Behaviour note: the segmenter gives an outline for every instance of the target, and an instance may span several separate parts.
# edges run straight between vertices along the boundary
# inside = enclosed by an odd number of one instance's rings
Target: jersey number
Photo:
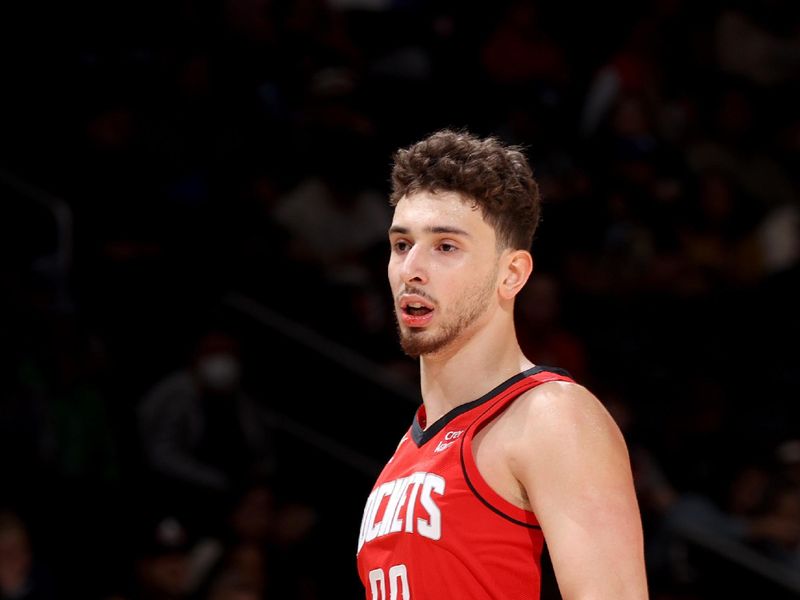
[[[386,575],[383,569],[379,568],[373,570],[368,573],[371,592],[371,600],[410,600],[411,597],[409,587],[407,570],[405,564],[398,564],[389,568],[388,572],[389,588],[389,595],[386,594]]]

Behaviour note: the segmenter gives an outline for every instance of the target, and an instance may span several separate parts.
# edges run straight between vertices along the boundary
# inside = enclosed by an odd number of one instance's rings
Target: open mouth
[[[431,319],[434,311],[434,306],[418,295],[409,294],[401,298],[399,304],[401,321],[410,327],[423,327],[427,325]]]
[[[432,309],[419,303],[410,303],[403,307],[402,309],[405,314],[416,317],[423,316],[433,311]]]

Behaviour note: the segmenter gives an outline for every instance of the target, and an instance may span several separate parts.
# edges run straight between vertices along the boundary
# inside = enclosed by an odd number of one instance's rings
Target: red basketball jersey
[[[475,434],[525,391],[549,381],[573,381],[560,370],[534,367],[511,378],[481,398],[457,407],[426,429],[424,407],[419,409],[412,425],[378,478],[365,506],[358,542],[357,561],[359,574],[369,600],[437,600],[443,598],[524,600],[539,599],[543,536],[535,515],[504,500],[484,480],[478,471],[472,451],[472,441]]]

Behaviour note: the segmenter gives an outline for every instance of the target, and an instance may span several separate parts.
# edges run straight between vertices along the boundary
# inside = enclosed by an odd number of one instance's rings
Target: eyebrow
[[[447,226],[428,226],[423,229],[423,233],[442,234],[450,234],[468,237],[472,236],[466,231],[457,227]],[[406,227],[395,225],[390,227],[388,234],[407,234],[411,231]]]

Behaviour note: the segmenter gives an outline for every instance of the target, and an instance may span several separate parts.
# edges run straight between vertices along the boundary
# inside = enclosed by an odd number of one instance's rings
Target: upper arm
[[[522,485],[542,528],[562,595],[567,599],[586,598],[642,599],[647,597],[641,519],[633,484],[630,462],[624,438],[613,419],[594,395],[579,385],[556,383],[539,386],[522,398],[520,426],[511,445],[510,466],[512,473]]]

